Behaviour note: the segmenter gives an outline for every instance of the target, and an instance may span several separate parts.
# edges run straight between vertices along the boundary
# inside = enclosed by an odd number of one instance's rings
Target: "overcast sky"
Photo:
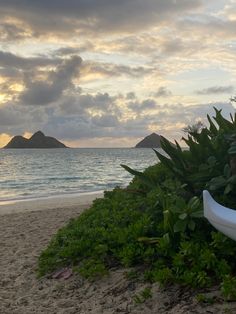
[[[47,135],[54,136],[72,147],[112,147],[133,146],[145,136],[153,132],[164,135],[171,140],[175,139],[179,140],[183,135],[182,128],[199,120],[205,122],[206,113],[213,114],[213,107],[222,108],[225,116],[234,111],[234,105],[228,99],[236,94],[236,0],[68,0],[0,0],[0,147],[7,143],[12,136],[19,134],[29,136],[39,129]]]

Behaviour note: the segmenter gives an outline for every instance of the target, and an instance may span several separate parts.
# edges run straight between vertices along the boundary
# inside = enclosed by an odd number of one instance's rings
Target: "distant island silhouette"
[[[135,148],[161,148],[161,139],[164,137],[155,133],[153,133],[147,136],[142,140],[138,143],[136,144]],[[172,142],[171,144],[174,146],[175,146]]]
[[[14,136],[7,145],[3,148],[7,149],[14,148],[67,148],[66,146],[55,138],[47,136],[44,135],[43,132],[39,131],[35,133],[34,133],[31,138],[27,139],[22,136]]]

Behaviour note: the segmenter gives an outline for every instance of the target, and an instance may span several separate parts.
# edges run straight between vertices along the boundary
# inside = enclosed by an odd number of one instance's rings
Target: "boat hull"
[[[205,190],[203,193],[204,215],[213,226],[218,230],[227,236],[236,241],[236,210],[231,209],[223,206],[216,202],[212,197],[209,192]]]

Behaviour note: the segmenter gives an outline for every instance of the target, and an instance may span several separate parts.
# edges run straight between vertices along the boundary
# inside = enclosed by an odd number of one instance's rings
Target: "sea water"
[[[132,176],[119,165],[124,164],[134,169],[141,171],[149,166],[158,162],[157,158],[153,150],[149,149],[121,148],[79,148],[77,149],[0,149],[0,203],[5,201],[40,198],[70,194],[80,194],[106,190],[110,190],[117,186],[124,187],[131,181]]]

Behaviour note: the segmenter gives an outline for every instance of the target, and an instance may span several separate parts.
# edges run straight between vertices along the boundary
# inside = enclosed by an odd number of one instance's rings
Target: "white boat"
[[[204,215],[213,226],[227,236],[234,240],[236,240],[236,210],[231,209],[223,206],[218,203],[215,201],[207,190],[204,190],[203,193]]]

